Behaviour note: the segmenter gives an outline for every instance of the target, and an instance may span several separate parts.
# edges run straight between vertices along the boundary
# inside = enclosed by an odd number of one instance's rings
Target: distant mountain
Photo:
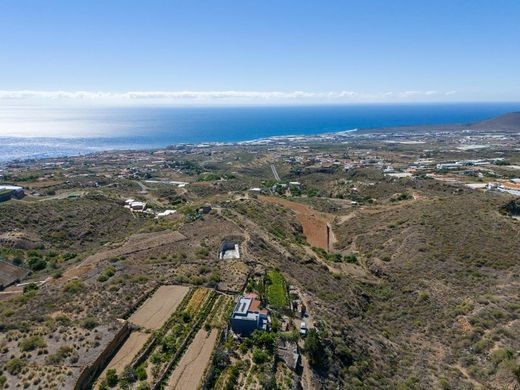
[[[520,130],[520,112],[511,112],[497,117],[482,121],[472,124],[472,128],[486,130]]]

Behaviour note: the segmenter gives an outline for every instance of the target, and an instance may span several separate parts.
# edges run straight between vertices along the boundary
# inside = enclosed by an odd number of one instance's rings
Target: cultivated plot
[[[129,322],[136,325],[149,329],[158,330],[175,311],[190,289],[184,286],[169,285],[167,286],[162,286],[129,318]]]

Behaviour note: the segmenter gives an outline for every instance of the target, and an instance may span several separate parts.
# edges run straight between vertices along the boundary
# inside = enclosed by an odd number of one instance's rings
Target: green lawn
[[[280,308],[286,306],[287,304],[286,283],[284,277],[279,272],[275,271],[270,271],[267,275],[268,280],[270,282],[267,287],[267,297],[270,305]]]

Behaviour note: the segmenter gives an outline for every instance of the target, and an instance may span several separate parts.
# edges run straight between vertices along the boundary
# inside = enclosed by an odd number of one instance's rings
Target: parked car
[[[306,323],[302,321],[300,325],[300,335],[305,336],[307,333],[307,329],[308,331]]]

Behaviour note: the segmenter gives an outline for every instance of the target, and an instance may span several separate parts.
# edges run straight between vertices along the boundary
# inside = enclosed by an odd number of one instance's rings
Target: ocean
[[[188,107],[81,107],[0,106],[0,161],[84,154],[103,150],[124,149],[147,149],[182,143],[235,142],[275,136],[315,134],[356,129],[380,128],[407,125],[465,123],[477,121],[520,109],[520,103],[470,103],[464,104],[379,104],[292,106]]]

